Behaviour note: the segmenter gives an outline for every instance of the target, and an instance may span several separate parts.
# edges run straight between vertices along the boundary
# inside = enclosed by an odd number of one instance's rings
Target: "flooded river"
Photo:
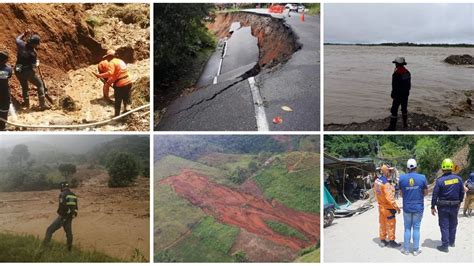
[[[353,122],[364,122],[370,119],[381,119],[390,115],[391,97],[391,78],[394,68],[392,61],[395,57],[401,56],[405,57],[408,63],[407,67],[412,74],[412,87],[409,102],[409,112],[415,112],[437,117],[442,120],[447,122],[450,126],[464,130],[473,130],[474,126],[472,111],[462,116],[453,116],[452,109],[461,101],[466,101],[465,91],[474,91],[474,66],[459,66],[446,64],[442,61],[451,54],[467,54],[474,55],[474,48],[405,47],[392,47],[380,46],[376,47],[337,45],[325,46],[324,93],[325,123],[347,124]]]

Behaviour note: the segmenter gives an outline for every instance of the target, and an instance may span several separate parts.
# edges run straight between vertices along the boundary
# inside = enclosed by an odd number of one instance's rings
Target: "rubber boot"
[[[403,114],[402,116],[403,120],[403,126],[404,128],[408,128],[408,116],[407,114]]]
[[[26,98],[25,100],[24,98],[23,105],[21,105],[27,109],[31,108],[30,107],[30,103],[29,98]]]
[[[384,129],[384,131],[395,131],[396,129],[397,117],[390,117],[390,124],[388,128]]]
[[[40,96],[39,99],[39,106],[41,111],[48,110],[46,109],[51,109],[51,107],[47,104],[45,100],[45,96]]]

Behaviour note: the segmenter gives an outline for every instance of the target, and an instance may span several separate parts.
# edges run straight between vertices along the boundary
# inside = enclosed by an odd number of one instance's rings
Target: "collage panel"
[[[4,156],[0,156],[0,262],[150,262],[150,137],[146,135],[20,135],[0,135],[0,152]]]
[[[425,3],[421,4],[405,3],[352,3],[342,4],[326,3],[324,7],[324,54],[324,63],[324,129],[331,131],[474,131],[473,117],[474,111],[472,104],[474,77],[472,67],[474,63],[474,3]]]
[[[150,131],[150,4],[72,4],[0,3],[0,130],[17,131]]]
[[[320,262],[320,135],[154,135],[154,261],[158,263],[163,262]]]
[[[324,141],[324,262],[352,263],[356,262],[429,263],[467,263],[474,261],[472,237],[474,232],[472,219],[474,206],[474,135],[326,135]]]
[[[154,111],[154,130],[159,131],[320,131],[320,3],[288,4],[246,3],[154,3],[154,10]]]

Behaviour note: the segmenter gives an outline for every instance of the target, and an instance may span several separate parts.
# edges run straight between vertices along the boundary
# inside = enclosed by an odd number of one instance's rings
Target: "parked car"
[[[297,12],[301,12],[305,11],[305,6],[303,5],[298,5],[297,8]]]

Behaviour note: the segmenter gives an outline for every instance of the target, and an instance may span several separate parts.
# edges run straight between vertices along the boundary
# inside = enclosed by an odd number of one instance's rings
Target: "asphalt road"
[[[425,207],[421,225],[420,238],[420,246],[422,253],[416,257],[412,254],[404,255],[397,249],[379,246],[378,232],[379,228],[378,219],[378,210],[377,203],[374,203],[374,208],[357,216],[349,218],[340,218],[334,220],[334,224],[324,229],[324,262],[331,262],[405,262],[409,263],[424,262],[434,262],[438,263],[445,262],[473,262],[474,258],[474,243],[472,238],[474,235],[474,217],[469,218],[463,217],[461,209],[458,216],[458,225],[456,237],[456,248],[450,248],[449,253],[442,253],[435,248],[441,244],[441,236],[438,224],[438,217],[432,216],[430,210],[431,195],[425,198]],[[396,241],[403,244],[403,213],[396,216]],[[401,199],[397,203],[402,206]]]
[[[249,84],[246,79],[242,80],[239,76],[251,69],[257,63],[258,57],[257,39],[251,35],[249,26],[241,28],[233,24],[233,29],[238,28],[228,40],[226,53],[217,84],[207,86],[189,95],[179,98],[169,106],[164,116],[156,129],[172,131],[257,131],[255,109]],[[266,118],[271,130],[300,131],[317,131],[320,127],[320,97],[319,86],[320,74],[319,44],[320,40],[319,27],[319,16],[305,16],[305,22],[300,21],[299,15],[293,14],[290,18],[285,15],[274,15],[277,17],[284,18],[297,36],[302,48],[293,54],[292,58],[284,65],[270,71],[262,71],[255,78],[265,105]],[[209,84],[211,74],[215,69],[215,63],[209,62],[209,68],[202,73],[208,76],[203,78],[204,82],[200,84]],[[276,125],[271,123],[275,116],[283,117],[283,123]],[[294,110],[287,113],[280,108],[287,105]],[[249,11],[259,13],[267,13],[266,9]],[[217,61],[214,54],[210,61]]]

